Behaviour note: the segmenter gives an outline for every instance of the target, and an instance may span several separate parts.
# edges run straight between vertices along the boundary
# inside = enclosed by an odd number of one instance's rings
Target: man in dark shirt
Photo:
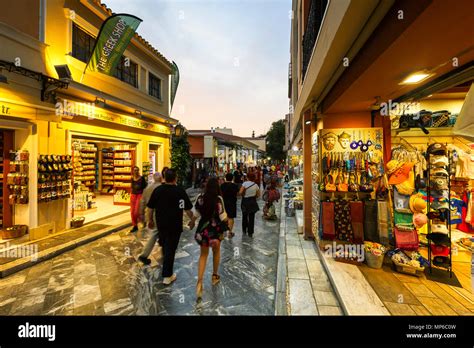
[[[242,178],[243,176],[240,165],[234,172],[233,174],[234,178],[234,183],[238,185],[239,190],[243,182]]]
[[[162,272],[163,280],[163,284],[168,285],[176,280],[176,275],[173,271],[173,267],[176,251],[183,228],[183,212],[184,210],[190,219],[189,228],[194,229],[195,219],[191,210],[192,204],[188,196],[183,188],[176,185],[177,178],[175,169],[168,169],[165,174],[165,183],[155,189],[147,205],[147,208],[154,209],[156,218],[156,223],[163,249],[163,268]],[[153,229],[154,225],[153,219],[149,216],[148,220],[149,222],[148,227]]]

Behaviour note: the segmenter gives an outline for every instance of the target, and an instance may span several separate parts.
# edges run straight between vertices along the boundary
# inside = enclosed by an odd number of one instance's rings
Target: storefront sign
[[[15,104],[7,102],[0,101],[0,116],[13,117],[28,119],[36,119],[38,112],[36,108],[20,105]]]
[[[104,21],[100,31],[92,54],[88,65],[91,70],[100,72],[108,75],[112,75],[112,73],[119,62],[125,50],[142,20],[132,15],[124,14],[117,14],[111,16]]]
[[[169,127],[161,124],[151,123],[134,118],[130,116],[115,114],[101,108],[96,107],[90,103],[80,103],[64,99],[56,104],[56,114],[60,116],[67,117],[73,116],[86,117],[90,120],[99,120],[141,129],[164,134],[171,134]]]

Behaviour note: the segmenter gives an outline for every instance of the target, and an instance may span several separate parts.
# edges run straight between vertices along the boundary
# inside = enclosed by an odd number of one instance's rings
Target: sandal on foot
[[[213,274],[212,277],[212,285],[215,285],[219,283],[220,281],[220,276],[217,274]]]
[[[198,300],[202,298],[202,294],[203,290],[202,280],[198,280],[196,287],[196,295]]]

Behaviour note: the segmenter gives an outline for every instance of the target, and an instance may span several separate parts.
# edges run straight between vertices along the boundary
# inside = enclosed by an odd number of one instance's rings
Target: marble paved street
[[[209,256],[202,301],[197,304],[195,294],[199,248],[193,238],[193,232],[184,230],[175,261],[176,282],[169,286],[162,285],[160,257],[161,249],[155,246],[150,267],[136,261],[147,239],[147,234],[140,232],[136,236],[128,233],[128,229],[110,235],[0,280],[0,315],[273,315],[280,221],[267,222],[262,220],[261,211],[256,215],[256,228],[253,238],[242,236],[240,217],[236,221],[235,228],[236,236],[231,240],[226,240],[222,243],[220,276],[221,284],[211,286],[212,262],[212,252]]]

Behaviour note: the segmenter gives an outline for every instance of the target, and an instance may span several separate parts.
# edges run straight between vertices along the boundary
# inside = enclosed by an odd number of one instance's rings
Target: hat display
[[[414,224],[416,228],[420,228],[424,226],[428,221],[428,216],[422,213],[418,212],[413,215],[413,224]]]
[[[406,195],[410,195],[415,191],[414,178],[414,172],[410,171],[408,175],[408,179],[399,184],[395,185],[400,194]]]
[[[432,241],[434,243],[439,245],[443,245],[450,246],[450,242],[451,243],[448,235],[443,233],[431,233],[427,234],[427,239]]]
[[[445,189],[441,190],[438,191],[436,190],[431,191],[431,195],[432,197],[438,199],[436,200],[444,199],[448,199],[449,195],[449,191],[448,189]]]
[[[433,176],[443,176],[448,177],[449,175],[449,174],[446,169],[438,167],[439,168],[436,168],[432,169],[431,174]]]
[[[435,201],[429,206],[432,208],[436,210],[447,209],[449,210],[450,208],[448,202],[443,201]]]
[[[391,159],[386,165],[386,171],[388,175],[392,174],[394,172],[398,169],[403,165],[403,163],[398,161],[399,160]]]
[[[391,173],[389,180],[389,184],[400,184],[409,179],[409,175],[415,163],[411,162],[406,162],[400,167]]]
[[[442,144],[438,143],[430,144],[427,150],[427,154],[436,155],[441,155],[445,156],[447,153],[446,146]]]
[[[433,264],[437,266],[449,266],[449,257],[445,256],[435,256],[433,259]]]
[[[430,157],[430,162],[432,165],[437,167],[442,166],[447,166],[449,165],[449,161],[447,156],[441,155],[435,155]]]
[[[448,182],[446,178],[439,178],[439,177],[432,180],[432,186],[435,190],[439,191],[448,190]]]
[[[427,215],[429,219],[437,219],[442,221],[446,221],[448,218],[449,212],[448,210],[444,210],[442,211],[433,211],[428,213]]]
[[[434,257],[435,256],[448,256],[450,251],[448,246],[444,245],[431,245],[431,251]]]
[[[415,213],[422,212],[426,209],[427,205],[426,201],[425,201],[421,195],[422,194],[415,194],[411,196],[409,202],[410,210]]]
[[[446,234],[446,236],[449,232],[447,226],[443,224],[433,224],[432,227],[432,232],[435,233],[439,233]]]

